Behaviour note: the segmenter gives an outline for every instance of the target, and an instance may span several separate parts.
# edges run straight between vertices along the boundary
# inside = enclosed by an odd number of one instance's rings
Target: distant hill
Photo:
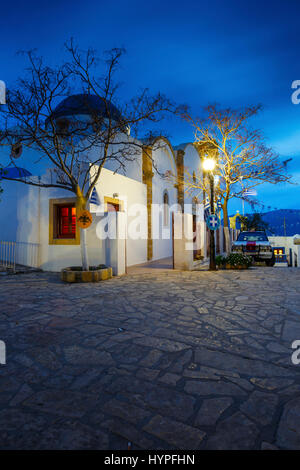
[[[284,236],[286,231],[286,236],[292,236],[296,234],[300,234],[300,210],[292,209],[280,209],[267,212],[261,214],[263,220],[269,224],[270,230],[268,233],[270,235],[280,236]],[[284,223],[286,228],[284,231]]]
[[[300,210],[292,209],[281,209],[279,210],[275,210],[268,212],[262,214],[263,220],[269,224],[270,228],[270,232],[276,236],[284,236],[285,234],[288,236],[292,236],[296,234],[300,234]]]

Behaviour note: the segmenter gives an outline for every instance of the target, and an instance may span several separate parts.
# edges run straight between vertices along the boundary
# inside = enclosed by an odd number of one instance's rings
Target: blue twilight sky
[[[49,2],[16,0],[12,3],[1,2],[0,35],[0,77],[9,86],[22,71],[25,61],[15,51],[35,48],[54,65],[63,55],[63,43],[73,36],[82,48],[91,46],[101,51],[115,47],[125,47],[127,51],[122,70],[122,93],[124,97],[134,95],[140,87],[148,87],[154,92],[160,90],[178,103],[188,103],[195,113],[199,113],[200,107],[212,101],[227,106],[235,106],[262,103],[265,111],[252,123],[263,130],[268,142],[285,158],[294,157],[288,169],[300,184],[300,105],[293,105],[291,101],[291,83],[300,78],[299,42],[300,20],[300,0],[248,0],[213,0],[159,1],[115,0],[111,2],[96,0],[53,0]],[[265,185],[258,188],[259,197],[265,205],[274,208],[300,208],[300,186],[283,185],[279,186]],[[173,120],[165,127],[173,145],[193,140],[192,129],[186,124]],[[231,205],[232,210],[240,208],[241,202]]]

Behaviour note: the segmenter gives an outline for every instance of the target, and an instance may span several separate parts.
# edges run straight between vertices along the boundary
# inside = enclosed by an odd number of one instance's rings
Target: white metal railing
[[[16,257],[16,242],[12,242],[0,241],[0,266],[1,266],[7,269],[7,268],[11,268],[15,271]]]
[[[4,241],[0,241],[0,266],[6,269],[12,269],[14,272],[16,269],[16,265],[19,265],[38,268],[39,266],[39,243],[18,242]]]

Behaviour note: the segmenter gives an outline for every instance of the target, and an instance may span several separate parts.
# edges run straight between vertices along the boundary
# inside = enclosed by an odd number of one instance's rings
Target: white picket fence
[[[15,271],[17,265],[39,268],[39,249],[40,245],[36,243],[18,242],[0,241],[0,267],[7,269],[11,269]]]

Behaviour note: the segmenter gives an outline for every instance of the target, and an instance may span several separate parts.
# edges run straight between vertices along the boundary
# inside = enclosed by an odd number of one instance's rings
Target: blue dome
[[[98,116],[109,117],[117,121],[121,119],[121,115],[119,111],[111,102],[107,102],[108,110],[107,113],[106,107],[106,103],[100,97],[96,95],[86,94],[75,94],[77,95],[72,95],[63,100],[54,110],[51,116],[55,118],[70,116],[71,115],[90,115],[97,114]]]

